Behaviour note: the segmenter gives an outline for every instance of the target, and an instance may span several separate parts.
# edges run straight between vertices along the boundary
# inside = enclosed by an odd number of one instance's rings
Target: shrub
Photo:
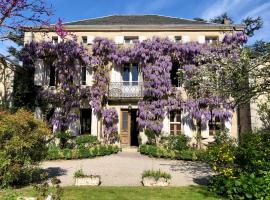
[[[80,178],[87,177],[87,175],[82,171],[84,170],[80,169],[76,171],[75,170],[73,177],[76,178]]]
[[[189,149],[181,151],[175,151],[159,146],[148,145],[144,144],[145,145],[140,145],[139,150],[140,153],[143,154],[148,155],[151,157],[165,158],[183,160],[189,160],[196,161],[194,160],[202,161],[206,161],[207,157],[205,150]]]
[[[212,178],[209,185],[209,189],[221,195],[225,195],[231,199],[269,199],[270,187],[270,160],[269,156],[270,146],[269,144],[270,140],[270,136],[269,132],[258,132],[256,133],[246,133],[241,136],[238,146],[237,147],[231,139],[225,136],[219,136],[219,140],[209,146],[207,151],[209,154],[209,163],[211,167],[220,174]]]
[[[235,151],[236,155],[237,158],[235,163],[238,165],[242,172],[243,171],[254,173],[252,172],[259,173],[261,170],[266,171],[270,171],[270,157],[266,155],[270,155],[270,132],[266,132],[246,133],[242,135],[241,139],[240,137],[239,145],[236,152]]]
[[[269,199],[270,197],[270,174],[269,172],[265,172],[262,176],[257,176],[253,173],[242,173],[237,177],[233,178],[220,175],[213,177],[210,181],[209,187],[210,191],[216,192],[217,194],[221,195],[225,195],[230,199]]]
[[[50,144],[48,147],[48,154],[46,158],[50,160],[59,159],[63,156],[61,156],[61,151],[60,147],[56,146],[58,145]]]
[[[184,150],[188,149],[188,143],[190,140],[190,138],[183,134],[180,134],[175,136],[173,135],[163,138],[163,142],[164,142],[166,147],[171,150],[181,151]]]
[[[143,172],[142,177],[142,178],[149,177],[153,177],[156,181],[160,179],[161,178],[165,178],[163,179],[169,180],[171,179],[171,175],[169,173],[163,172],[159,170],[158,171],[152,170],[147,170]]]
[[[208,162],[214,171],[218,171],[217,172],[222,174],[225,176],[231,177],[234,175],[235,171],[234,167],[235,155],[236,145],[235,141],[228,136],[226,132],[221,132],[216,135],[215,136],[215,140],[213,143],[209,144],[207,150],[208,158]]]
[[[157,136],[156,132],[153,131],[149,129],[146,129],[145,132],[145,136],[146,134],[148,141],[147,139],[147,144],[153,145],[156,144],[156,136]]]
[[[72,159],[72,150],[67,148],[65,149],[63,149],[62,153],[63,151],[63,158],[68,159]]]
[[[46,142],[46,138],[50,133],[50,131],[45,123],[40,120],[35,119],[33,115],[29,112],[25,110],[19,110],[14,114],[6,112],[1,112],[0,115],[0,187],[6,187],[12,185],[21,184],[25,184],[32,180],[31,178],[34,171],[37,165],[40,161],[46,157],[47,151]]]
[[[97,145],[93,147],[86,148],[70,149],[64,148],[66,149],[61,149],[58,147],[54,145],[50,145],[47,157],[47,159],[51,160],[62,159],[75,159],[90,158],[99,156],[103,156],[113,154],[118,152],[121,150],[118,146],[112,145]]]
[[[60,141],[60,145],[59,143],[61,149],[66,148],[68,144],[68,140],[72,138],[72,137],[68,131],[60,131],[55,133],[56,135],[56,139],[57,137]]]
[[[90,147],[95,145],[99,144],[99,141],[98,141],[96,136],[88,135],[80,135],[82,136],[77,136],[75,140],[75,142],[78,148]]]

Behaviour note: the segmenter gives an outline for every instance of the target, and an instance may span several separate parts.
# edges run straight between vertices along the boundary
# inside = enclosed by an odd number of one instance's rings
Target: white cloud
[[[221,0],[217,1],[207,8],[202,14],[202,18],[209,19],[217,16],[222,14],[226,12],[233,13],[237,13],[247,5],[251,0],[244,0],[246,1],[240,0]]]
[[[249,16],[253,17],[256,16],[261,16],[265,12],[269,13],[269,10],[267,9],[270,9],[270,2],[266,3],[265,3],[259,6],[255,7],[255,9],[253,9],[246,13],[242,18],[245,18]]]

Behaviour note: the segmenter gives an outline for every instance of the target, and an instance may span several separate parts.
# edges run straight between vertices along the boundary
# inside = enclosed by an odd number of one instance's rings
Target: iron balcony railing
[[[130,98],[142,98],[143,96],[143,82],[111,82],[109,85],[109,98]]]

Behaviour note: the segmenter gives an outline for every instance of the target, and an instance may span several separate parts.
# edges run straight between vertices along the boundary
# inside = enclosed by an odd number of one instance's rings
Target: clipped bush
[[[174,159],[182,160],[197,161],[206,161],[207,157],[205,150],[189,149],[184,150],[180,151],[176,151],[168,149],[165,148],[160,146],[149,145],[143,144],[145,145],[140,145],[139,150],[140,153],[143,154],[147,155],[151,157],[163,158]]]
[[[0,187],[4,187],[21,184],[20,185],[29,183],[32,179],[32,175],[40,161],[46,157],[47,153],[46,138],[50,133],[50,131],[46,124],[42,121],[34,118],[33,114],[25,110],[19,110],[14,114],[7,112],[0,112]]]
[[[91,158],[99,156],[103,156],[112,154],[117,153],[121,150],[118,146],[112,145],[95,145],[97,146],[87,148],[69,149],[60,149],[59,147],[51,146],[50,147],[47,158],[48,160],[67,159],[74,159]]]
[[[75,144],[76,144],[78,148],[90,147],[96,145],[100,143],[97,138],[96,136],[88,135],[79,135],[81,136],[77,136],[75,140]]]

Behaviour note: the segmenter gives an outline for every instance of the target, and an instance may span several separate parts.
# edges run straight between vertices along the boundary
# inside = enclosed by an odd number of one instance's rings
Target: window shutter
[[[170,41],[175,42],[175,36],[174,35],[170,35],[168,36],[169,40],[172,40]]]
[[[64,40],[62,38],[58,36],[58,43],[62,42]]]
[[[33,33],[31,32],[25,32],[24,39],[24,45],[27,44],[28,44],[33,41]]]
[[[94,36],[87,36],[87,44],[93,44],[94,38]]]
[[[205,36],[203,35],[199,36],[198,37],[198,43],[203,44],[205,43]]]
[[[35,85],[39,86],[43,86],[45,81],[45,75],[44,64],[42,60],[38,60],[35,64],[35,68],[34,81]]]
[[[208,121],[207,121],[205,126],[202,126],[201,134],[202,138],[208,138],[209,136],[209,126]]]
[[[190,42],[190,37],[187,35],[183,35],[182,38],[183,43],[187,43]]]
[[[92,66],[87,66],[86,69],[86,84],[87,86],[91,86],[92,78]]]
[[[116,36],[115,39],[115,43],[118,44],[123,44],[124,42],[124,36]]]
[[[47,42],[51,42],[53,40],[48,36],[47,35],[44,37],[44,41]]]
[[[144,36],[139,36],[139,42],[141,42],[147,39],[146,38],[145,36]]]

